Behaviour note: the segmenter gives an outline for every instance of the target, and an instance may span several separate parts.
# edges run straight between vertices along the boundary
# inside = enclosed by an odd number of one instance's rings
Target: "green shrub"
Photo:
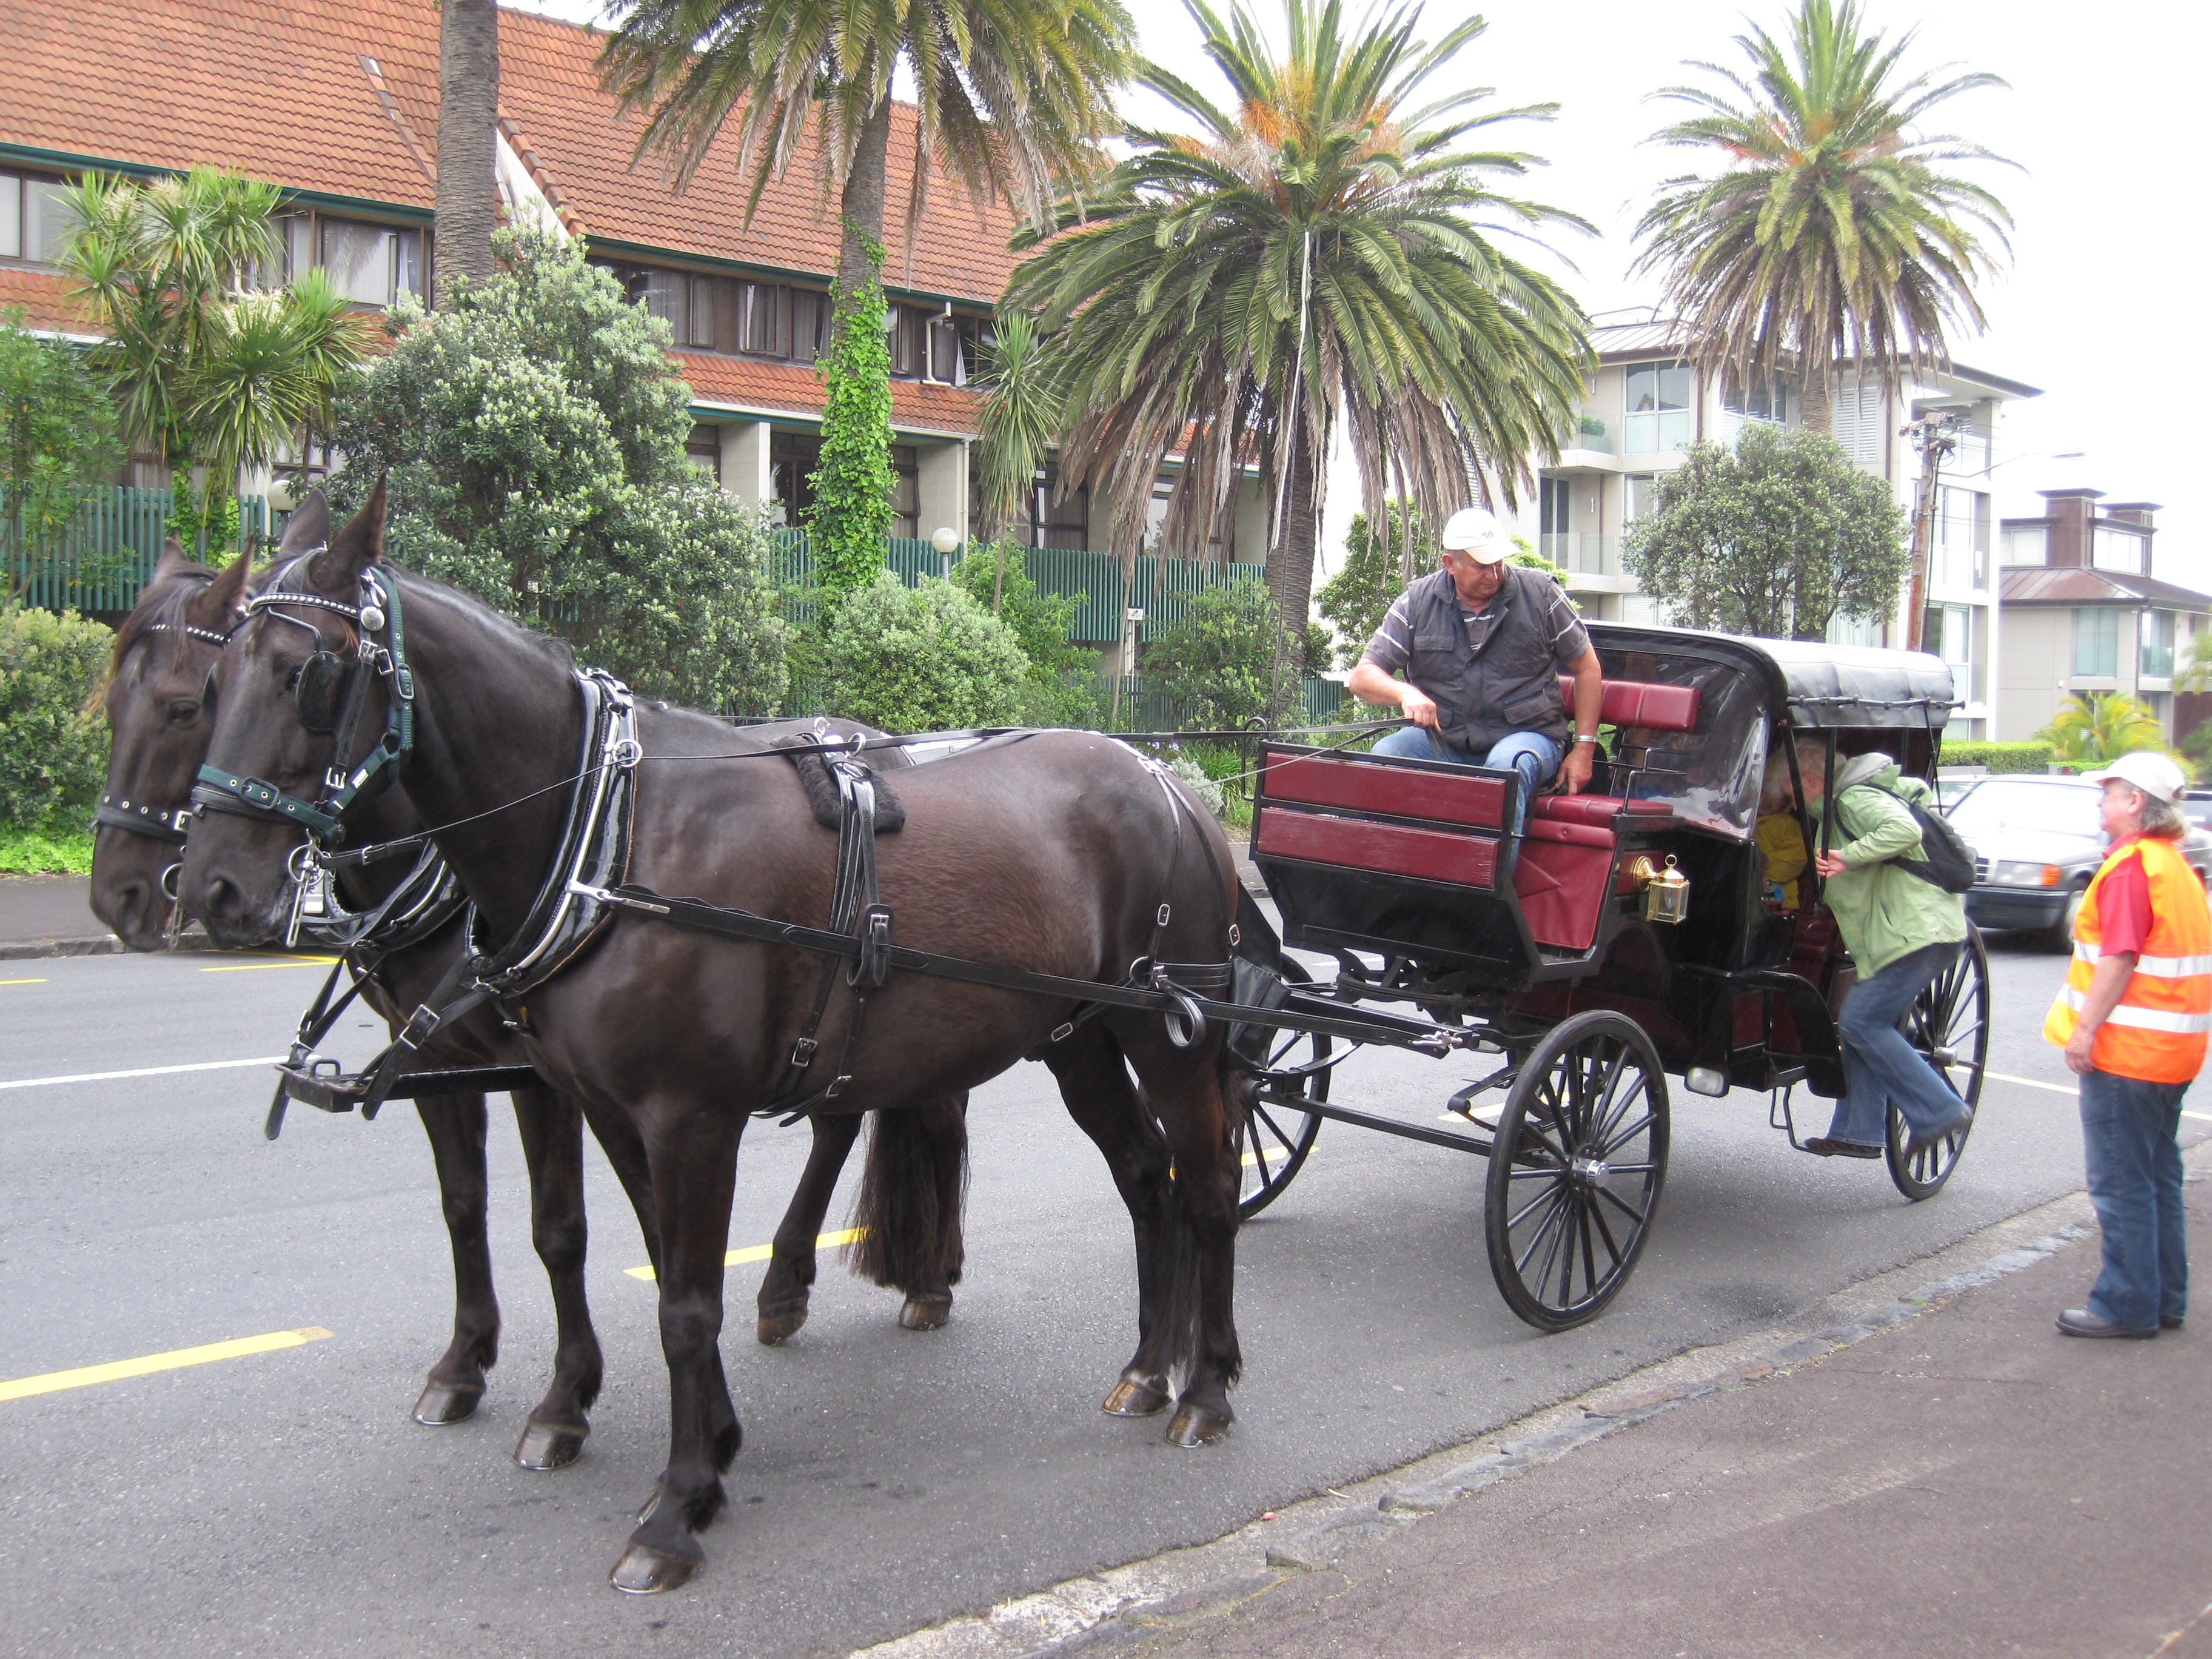
[[[1984,766],[1991,773],[2044,773],[2055,758],[2051,743],[2032,741],[1993,742],[1988,741],[1945,741],[1940,753],[1939,764],[1944,768]]]
[[[1038,592],[1026,574],[1024,550],[1007,538],[998,544],[977,544],[952,569],[949,580],[989,612],[995,591],[1000,600],[996,615],[1015,637],[1030,666],[1016,717],[1025,726],[1094,727],[1103,723],[1104,714],[1097,694],[1097,654],[1069,641],[1066,635],[1086,595],[1060,596]]]
[[[1225,730],[1268,709],[1272,686],[1274,631],[1273,601],[1267,589],[1257,582],[1204,590],[1191,599],[1182,617],[1147,647],[1143,671],[1158,680],[1194,726]]]
[[[100,683],[113,638],[112,630],[70,611],[57,614],[33,609],[0,609],[0,823],[24,830],[49,830],[79,811],[88,810],[97,799],[107,761],[108,738],[105,720],[88,704]]]
[[[0,875],[44,874],[88,875],[91,871],[94,837],[88,830],[57,830],[52,834],[0,826]]]
[[[872,584],[842,599],[829,620],[823,650],[824,698],[829,712],[898,733],[1010,724],[1018,718],[1030,665],[1012,631],[962,590],[940,579],[927,578],[912,590],[885,569]]]

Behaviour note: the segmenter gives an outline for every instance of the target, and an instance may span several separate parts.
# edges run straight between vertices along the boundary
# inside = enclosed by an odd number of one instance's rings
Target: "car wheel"
[[[2051,949],[2071,953],[2075,925],[2086,896],[2088,883],[2085,878],[2070,889],[2059,917],[2046,934],[2046,942]]]

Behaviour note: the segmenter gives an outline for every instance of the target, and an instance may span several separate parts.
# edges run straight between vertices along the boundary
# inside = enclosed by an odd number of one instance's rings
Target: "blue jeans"
[[[2185,1083],[2157,1083],[2093,1071],[2081,1079],[2080,1097],[2087,1188],[2102,1233],[2102,1269],[2087,1301],[2092,1312],[2130,1329],[2154,1328],[2162,1316],[2180,1317],[2185,1313],[2187,1278],[2182,1165],[2176,1138]]]
[[[1893,1101],[1911,1129],[1920,1133],[1947,1129],[1959,1123],[1968,1109],[1959,1095],[1899,1030],[1899,1023],[1915,999],[1963,948],[1954,941],[1927,945],[1898,958],[1871,976],[1857,981],[1848,993],[1838,1025],[1848,1092],[1837,1104],[1828,1137],[1863,1146],[1885,1145],[1888,1108]]]
[[[1408,726],[1396,730],[1375,743],[1371,753],[1519,771],[1523,781],[1512,831],[1518,836],[1524,828],[1529,799],[1558,770],[1562,758],[1560,747],[1540,732],[1510,732],[1481,757],[1446,742],[1433,728]]]

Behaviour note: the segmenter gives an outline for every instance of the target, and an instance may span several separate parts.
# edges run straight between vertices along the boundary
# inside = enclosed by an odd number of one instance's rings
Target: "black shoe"
[[[1953,1135],[1962,1133],[1970,1127],[1974,1120],[1972,1111],[1967,1110],[1952,1122],[1925,1134],[1914,1131],[1908,1137],[1905,1148],[1906,1156],[1913,1156]]]
[[[1883,1148],[1841,1139],[1822,1137],[1808,1139],[1801,1143],[1802,1149],[1811,1154],[1822,1157],[1840,1157],[1866,1159],[1878,1159],[1883,1156]]]
[[[2161,1315],[2159,1322],[2160,1328],[2164,1330],[2179,1330],[2184,1328],[2185,1316],[2176,1315]]]
[[[2144,1340],[2157,1337],[2159,1327],[2142,1328],[2127,1328],[2104,1318],[2086,1309],[2069,1309],[2062,1312],[2056,1322],[2060,1332],[2069,1336],[2105,1339]]]

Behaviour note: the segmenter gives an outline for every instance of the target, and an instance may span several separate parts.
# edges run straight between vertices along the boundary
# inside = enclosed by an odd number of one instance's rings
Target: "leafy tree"
[[[1835,615],[1879,620],[1893,611],[1907,561],[1905,514],[1883,481],[1857,469],[1834,440],[1810,431],[1749,422],[1731,448],[1709,441],[1692,447],[1682,466],[1656,480],[1656,505],[1629,528],[1624,545],[1625,563],[1681,625],[1765,637],[1820,639]]]
[[[1752,65],[1747,76],[1708,62],[1690,64],[1721,82],[1720,89],[1672,86],[1656,96],[1691,105],[1699,112],[1660,131],[1652,142],[1717,155],[1718,172],[1668,179],[1636,228],[1643,246],[1636,269],[1664,274],[1665,303],[1692,326],[1692,349],[1699,361],[1756,385],[1794,368],[1801,376],[1802,420],[1817,433],[1832,431],[1831,374],[1847,359],[1893,386],[1902,370],[1946,359],[1948,331],[1984,325],[1973,289],[1992,263],[1983,232],[2003,247],[2010,216],[1990,191],[1942,170],[1948,162],[2000,160],[1960,137],[1915,133],[1920,118],[1960,93],[2006,84],[1990,73],[1902,77],[1899,64],[1914,40],[1869,30],[1856,0],[1796,0],[1784,41],[1756,25],[1735,40]]]
[[[500,203],[496,177],[496,131],[500,62],[496,0],[441,0],[438,147],[434,199],[433,295],[438,308],[449,309],[460,283],[488,281],[495,270],[491,240]]]
[[[951,572],[950,581],[1000,618],[1015,638],[1030,665],[1019,718],[1025,725],[1094,725],[1099,717],[1095,686],[1096,653],[1069,641],[1067,633],[1087,595],[1062,596],[1037,592],[1027,574],[1022,550],[1007,538],[993,545],[973,548]]]
[[[0,605],[17,604],[30,577],[59,550],[57,544],[116,458],[113,406],[87,368],[82,353],[62,341],[36,337],[25,327],[21,311],[0,312]]]
[[[1384,531],[1379,536],[1367,514],[1355,514],[1347,529],[1343,564],[1316,595],[1321,614],[1334,629],[1339,667],[1347,671],[1357,666],[1366,645],[1413,574],[1436,567],[1437,550],[1417,511],[1409,513],[1404,501],[1394,499],[1385,503]]]
[[[843,234],[833,295],[850,326],[846,301],[873,281],[884,235],[893,72],[902,63],[911,73],[916,95],[907,221],[909,249],[921,228],[933,170],[950,173],[971,198],[1014,201],[1036,225],[1049,223],[1054,181],[1091,171],[1095,143],[1115,128],[1109,95],[1127,73],[1134,28],[1118,0],[946,0],[942,5],[793,6],[778,0],[636,0],[601,52],[601,76],[625,111],[648,112],[637,155],[658,151],[673,160],[679,186],[695,173],[729,120],[737,119],[735,167],[750,180],[755,207],[769,179],[785,173],[806,140],[818,145],[825,190],[837,191]]]
[[[0,608],[0,826],[53,830],[95,800],[107,764],[107,730],[94,701],[113,642],[113,631],[71,611],[55,613],[33,608]]]
[[[355,312],[324,272],[312,270],[279,289],[257,287],[283,256],[271,217],[281,198],[276,185],[195,167],[188,174],[143,183],[94,174],[63,195],[75,224],[61,258],[76,292],[106,337],[93,350],[93,366],[116,400],[123,440],[155,453],[165,467],[206,466],[206,495],[192,510],[204,519],[220,497],[234,493],[240,469],[265,465],[283,445],[329,430],[335,404],[349,386],[374,333],[372,320]]]
[[[1249,582],[1203,590],[1190,600],[1182,617],[1147,646],[1144,665],[1191,720],[1204,728],[1228,729],[1270,709],[1273,703],[1277,631],[1270,594],[1260,584]]]
[[[1013,723],[1018,717],[1030,665],[1010,628],[951,582],[929,577],[910,590],[890,571],[880,569],[874,583],[849,595],[829,619],[823,649],[825,702],[830,713],[901,733]]]
[[[2143,702],[2124,692],[2077,692],[2064,701],[2052,721],[2035,734],[2037,738],[2053,744],[2055,758],[2061,763],[2109,763],[2139,749],[2163,753],[2171,752],[2156,715]]]
[[[585,245],[530,230],[501,231],[494,240],[505,267],[488,283],[459,289],[451,310],[429,314],[410,299],[387,314],[392,344],[338,426],[337,444],[349,458],[331,491],[341,509],[357,504],[388,468],[392,511],[388,544],[401,562],[464,587],[505,613],[556,633],[645,693],[708,708],[773,712],[784,689],[783,638],[760,526],[685,457],[691,392],[670,370],[668,325],[630,302],[612,275],[587,264]]]
[[[1224,110],[1170,69],[1148,64],[1139,78],[1199,125],[1196,136],[1142,131],[1100,192],[1064,204],[1060,234],[1018,268],[1002,306],[1037,312],[1066,365],[1069,428],[1060,456],[1063,487],[1088,483],[1118,545],[1141,538],[1163,459],[1183,453],[1163,526],[1167,546],[1203,545],[1225,520],[1245,466],[1257,461],[1269,512],[1268,579],[1279,619],[1274,681],[1286,699],[1308,612],[1325,459],[1343,421],[1370,512],[1395,492],[1434,522],[1466,501],[1473,477],[1486,474],[1510,502],[1533,457],[1554,455],[1592,362],[1585,315],[1556,283],[1499,252],[1489,232],[1583,222],[1559,210],[1493,192],[1491,179],[1524,173],[1532,157],[1468,147],[1480,131],[1514,118],[1550,116],[1552,105],[1476,114],[1482,90],[1429,97],[1421,88],[1486,27],[1478,16],[1455,24],[1432,48],[1415,40],[1421,7],[1405,3],[1346,33],[1340,0],[1285,0],[1287,46],[1277,53],[1242,0],[1225,21],[1200,0],[1186,0],[1235,101]]]
[[[817,585],[829,605],[871,584],[882,568],[894,477],[889,454],[890,401],[884,299],[876,276],[882,261],[881,244],[869,244],[870,274],[865,283],[841,296],[827,359],[821,367],[827,389],[819,462],[810,480],[814,497],[808,524],[812,534]]]

